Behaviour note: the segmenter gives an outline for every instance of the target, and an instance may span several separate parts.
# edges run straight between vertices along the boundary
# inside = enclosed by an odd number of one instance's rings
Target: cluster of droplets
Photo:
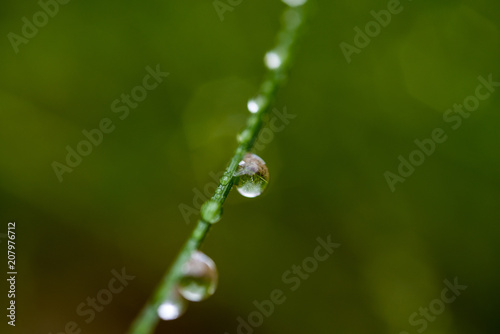
[[[200,302],[214,294],[218,284],[218,274],[216,266],[212,259],[200,251],[196,250],[192,252],[189,259],[184,263],[181,273],[174,290],[170,292],[169,296],[157,309],[158,316],[164,320],[173,320],[185,313],[189,302]],[[225,186],[234,178],[234,184],[241,195],[248,198],[253,198],[262,194],[269,181],[269,172],[264,160],[252,153],[246,153],[243,160],[239,162],[237,171],[232,175],[225,174],[221,179],[221,185]],[[220,219],[222,210],[219,200],[223,193],[223,188],[219,187],[216,191],[214,199],[205,203],[201,211],[202,218],[207,222],[214,223]],[[262,84],[262,94],[256,96],[248,101],[247,108],[250,113],[256,114],[264,110],[270,102],[265,94],[273,90],[273,82],[268,80]],[[276,49],[266,52],[264,59],[264,64],[270,71],[279,71],[287,59],[287,53],[280,49]],[[296,11],[288,10],[284,14],[285,29],[291,31],[300,24],[302,19]],[[308,0],[282,0],[290,9],[304,5]],[[251,131],[247,129],[238,135],[238,141],[242,143],[251,140]],[[249,121],[256,121],[256,116]]]
[[[169,297],[157,309],[158,316],[164,320],[173,320],[185,313],[189,301],[194,302],[200,302],[214,294],[217,287],[218,275],[216,266],[212,259],[196,249],[184,264],[175,289],[171,291]],[[252,153],[246,153],[234,175],[236,188],[241,195],[248,198],[253,198],[262,194],[269,181],[269,172],[264,160]],[[213,223],[220,219],[220,204],[214,201],[208,201],[202,209],[202,217],[207,221]],[[273,50],[266,53],[264,60],[266,67],[271,70],[278,70],[282,65],[284,60],[278,51]],[[269,103],[263,94],[249,100],[247,104],[248,110],[252,113],[258,113]],[[307,0],[281,0],[290,7],[302,6]],[[250,134],[244,131],[237,137],[240,142],[248,141]],[[224,175],[221,181],[222,186],[228,184],[231,179],[231,175]],[[218,188],[215,196],[222,196],[222,189]],[[292,24],[294,17],[285,19]]]
[[[194,302],[202,301],[214,294],[217,287],[218,275],[216,265],[212,259],[200,251],[196,250],[191,255],[189,259],[184,263],[180,277],[176,286],[175,290],[171,292],[169,298],[162,303],[158,308],[157,312],[159,317],[164,320],[172,320],[176,319],[185,313],[189,301]]]
[[[293,30],[301,23],[302,19],[301,17],[295,9],[297,7],[303,6],[308,0],[282,0],[290,9],[284,12],[283,21],[285,27],[287,31]],[[271,50],[266,53],[264,57],[264,63],[267,68],[272,71],[276,71],[280,69],[287,60],[288,54],[284,47]],[[248,111],[252,113],[258,113],[266,107],[268,102],[264,95],[259,95],[249,100],[247,104]],[[290,40],[290,37],[285,33],[281,37],[283,44],[287,44]],[[269,82],[265,82],[263,87],[265,92],[267,89],[265,84],[273,85]]]
[[[197,250],[192,252],[188,260],[183,264],[180,276],[174,290],[170,292],[169,297],[158,307],[157,312],[159,317],[164,320],[174,320],[184,314],[187,308],[188,302],[199,302],[204,300],[214,294],[217,287],[218,279],[217,267],[212,259],[200,251]],[[258,156],[251,153],[247,153],[239,164],[238,169],[235,173],[235,184],[239,193],[245,197],[252,198],[259,196],[265,189],[269,181],[269,171],[264,161]],[[206,211],[220,212],[209,206],[218,204],[209,200]],[[214,222],[221,218],[219,217],[214,217],[209,221]],[[226,183],[230,183],[228,179]]]
[[[235,184],[239,193],[245,197],[252,198],[256,197],[262,194],[269,181],[269,171],[263,159],[256,155],[251,153],[247,153],[239,164],[238,169],[235,174]]]
[[[158,307],[157,312],[159,317],[164,320],[174,320],[184,314],[187,308],[188,302],[199,302],[204,300],[214,294],[217,287],[218,279],[218,274],[216,266],[212,259],[200,251],[197,250],[192,252],[188,260],[183,264],[180,276],[174,290],[170,292],[169,297]],[[235,184],[239,193],[245,197],[252,198],[259,196],[265,189],[269,181],[269,171],[264,161],[258,156],[251,153],[247,153],[239,164],[238,169],[235,173]],[[209,201],[206,211],[217,211],[210,208],[210,204],[215,204]],[[221,217],[213,217],[213,221],[217,220]]]

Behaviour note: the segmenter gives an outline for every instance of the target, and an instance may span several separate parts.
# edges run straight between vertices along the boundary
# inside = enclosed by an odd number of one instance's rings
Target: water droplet
[[[280,67],[282,63],[282,59],[281,58],[277,53],[273,51],[270,51],[266,53],[264,61],[265,61],[265,65],[270,69],[276,69]]]
[[[269,181],[269,171],[264,161],[258,156],[254,154],[247,153],[244,158],[239,164],[238,171],[234,174],[237,176],[236,187],[240,194],[249,198],[253,198],[262,194]]]
[[[252,113],[257,113],[262,110],[263,106],[264,108],[267,103],[267,100],[265,96],[259,95],[254,98],[253,98],[248,101],[247,106],[248,110]]]
[[[207,222],[212,224],[217,222],[221,219],[222,213],[222,207],[220,203],[216,201],[212,200],[209,200],[202,205],[201,210],[201,216],[203,220]]]
[[[288,30],[292,30],[296,28],[302,21],[302,19],[299,13],[295,10],[288,10],[284,12],[283,17],[283,21],[285,25]]]
[[[308,1],[306,0],[282,0],[284,3],[291,7],[295,7],[300,6],[306,3]]]
[[[260,89],[261,93],[266,94],[271,94],[273,91],[275,87],[274,81],[270,80],[265,80],[261,85]]]
[[[247,122],[247,126],[249,127],[253,127],[257,125],[260,120],[260,119],[257,114],[256,116],[255,114],[248,117]]]
[[[171,297],[167,300],[162,303],[158,308],[157,312],[159,317],[163,320],[172,320],[176,319],[186,312],[187,304],[185,300],[179,296],[178,292],[173,292]]]
[[[213,260],[200,251],[194,251],[188,261],[183,265],[183,274],[178,284],[178,291],[187,300],[195,302],[201,301],[214,294],[217,286],[218,278],[217,269]]]
[[[231,181],[231,177],[225,174],[224,174],[221,179],[220,182],[222,185],[226,185]]]
[[[240,146],[236,149],[236,153],[234,153],[240,155],[245,154],[246,150],[242,147]]]
[[[252,99],[248,101],[247,106],[248,110],[252,113],[257,113],[259,111],[260,107],[255,99]]]
[[[240,143],[247,142],[251,139],[252,133],[247,128],[237,135],[237,141]]]

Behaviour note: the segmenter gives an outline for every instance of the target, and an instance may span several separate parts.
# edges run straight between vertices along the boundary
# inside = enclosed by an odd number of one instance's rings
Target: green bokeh
[[[237,333],[237,317],[245,318],[256,309],[253,302],[268,299],[274,289],[283,290],[286,298],[254,333],[416,333],[423,326],[411,326],[408,318],[440,297],[447,278],[469,287],[427,326],[425,334],[498,333],[500,229],[499,125],[500,86],[456,129],[442,119],[447,110],[475,94],[479,76],[500,82],[500,2],[492,0],[401,1],[402,11],[347,63],[339,44],[354,44],[355,26],[363,29],[373,18],[369,11],[386,10],[389,1],[317,1],[312,2],[313,14],[302,39],[286,86],[281,89],[273,106],[296,116],[257,153],[265,160],[272,177],[264,195],[250,200],[233,191],[225,204],[223,219],[214,227],[202,250],[218,264],[220,280],[217,293],[205,302],[190,305],[187,314],[176,321],[161,324],[156,333]],[[10,31],[20,35],[24,16],[31,20],[41,5],[7,0],[0,5],[0,30],[4,36],[0,49],[0,203],[1,233],[5,233],[7,221],[17,221],[17,328],[1,325],[9,333],[61,333],[68,321],[76,321],[83,333],[124,333],[195,225],[196,214],[186,223],[178,205],[198,206],[205,191],[213,191],[212,173],[223,171],[236,146],[236,133],[243,128],[247,114],[246,101],[254,95],[264,74],[263,55],[273,44],[284,5],[279,1],[243,1],[220,20],[211,1],[69,2],[16,53],[7,36]],[[448,138],[392,192],[383,173],[397,173],[400,154],[407,159],[417,147],[413,141],[429,138],[434,129],[442,127]],[[59,183],[51,165],[55,160],[64,164],[68,145],[73,148],[106,117],[116,128]],[[136,278],[88,323],[76,313],[78,305],[108,286],[112,270],[124,268]],[[142,83],[148,67],[157,67],[171,74],[122,120],[111,109],[112,102]],[[314,254],[318,237],[329,237],[341,246],[292,292],[282,275]],[[5,254],[5,238],[0,247]]]

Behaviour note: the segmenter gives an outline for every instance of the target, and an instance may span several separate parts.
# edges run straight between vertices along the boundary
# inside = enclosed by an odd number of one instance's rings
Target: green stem
[[[259,110],[249,116],[246,127],[238,136],[239,144],[212,198],[203,205],[201,211],[201,217],[191,235],[180,251],[176,259],[159,284],[153,294],[137,317],[129,330],[129,334],[152,334],[159,321],[157,310],[160,305],[171,296],[181,275],[183,265],[189,258],[194,251],[200,248],[212,225],[219,220],[222,212],[222,207],[233,185],[233,178],[240,162],[244,156],[252,147],[260,131],[264,117],[269,111],[271,102],[274,98],[279,87],[283,82],[290,64],[293,47],[297,40],[298,34],[305,20],[305,8],[300,6],[287,8],[284,13],[282,27],[277,37],[276,46],[272,51],[281,58],[281,64],[277,68],[268,70],[266,78],[261,85],[256,99],[259,105]]]

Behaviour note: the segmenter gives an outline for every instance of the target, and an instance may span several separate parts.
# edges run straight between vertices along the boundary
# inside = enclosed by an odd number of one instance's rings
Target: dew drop
[[[225,174],[224,174],[221,179],[220,182],[223,186],[227,185],[231,180],[231,177]]]
[[[250,132],[247,128],[237,135],[237,141],[240,143],[248,142],[251,139],[252,135],[251,130]]]
[[[285,24],[287,29],[290,30],[297,28],[297,27],[302,21],[302,19],[299,13],[295,10],[289,10],[284,12],[283,16],[284,24]]]
[[[168,321],[169,320],[173,320],[179,318],[183,314],[184,314],[187,308],[187,301],[181,298],[177,292],[173,292],[172,296],[160,305],[157,310],[158,315],[160,319]]]
[[[291,7],[295,7],[300,6],[306,3],[308,1],[306,0],[282,0],[284,3]]]
[[[264,61],[265,61],[265,65],[270,69],[276,69],[280,67],[282,63],[282,59],[281,58],[277,53],[273,51],[270,51],[266,53]]]
[[[201,216],[204,221],[213,224],[217,222],[221,219],[222,213],[222,207],[220,203],[215,200],[211,199],[203,204],[201,208]]]
[[[247,104],[247,109],[252,113],[257,113],[263,109],[266,105],[267,104],[267,100],[265,96],[261,95],[259,95],[249,100]]]
[[[258,112],[260,108],[256,100],[254,99],[252,99],[248,101],[247,106],[248,110],[252,113],[256,113]]]
[[[254,154],[247,153],[244,158],[239,164],[238,171],[235,173],[237,177],[236,183],[236,187],[240,194],[246,197],[251,198],[257,197],[263,192],[269,181],[269,171],[264,161],[258,156]]]
[[[217,287],[218,277],[217,269],[213,260],[200,251],[194,251],[188,261],[183,265],[183,274],[178,284],[178,291],[187,300],[195,302],[201,301],[213,295]]]
[[[247,126],[249,127],[253,127],[257,125],[260,119],[259,118],[257,115],[251,115],[247,120]]]

